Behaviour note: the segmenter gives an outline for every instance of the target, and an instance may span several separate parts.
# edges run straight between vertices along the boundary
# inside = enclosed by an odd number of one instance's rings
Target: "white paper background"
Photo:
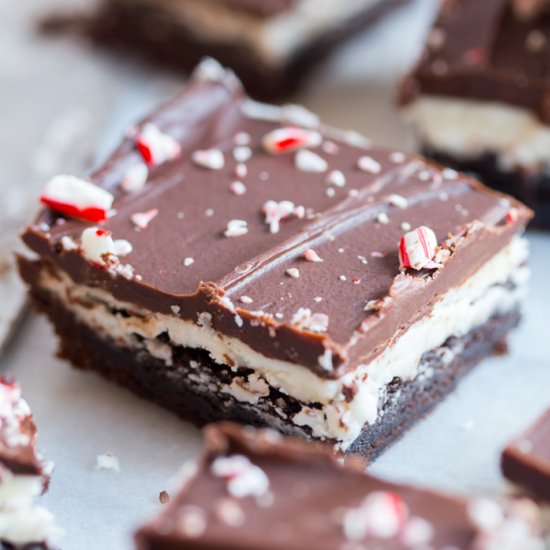
[[[198,431],[186,423],[91,374],[76,371],[54,358],[56,344],[50,328],[43,318],[29,317],[5,356],[0,359],[0,371],[16,374],[36,415],[41,450],[58,465],[48,494],[43,498],[67,532],[62,547],[67,550],[130,549],[133,528],[157,509],[159,492],[170,487],[169,481],[184,461],[196,455],[201,445]],[[184,79],[90,51],[85,44],[71,39],[44,40],[33,34],[33,18],[61,2],[42,0],[0,1],[0,189],[33,207],[35,190],[49,175],[59,172],[85,172],[112,148],[130,122],[179,88]],[[464,380],[459,389],[380,458],[370,471],[387,477],[460,492],[495,493],[506,488],[498,472],[499,451],[506,440],[550,403],[550,300],[548,279],[550,272],[550,235],[531,233],[533,282],[523,324],[511,339],[511,355],[486,361]],[[391,111],[394,82],[416,55],[433,10],[434,0],[413,0],[410,6],[400,10],[375,29],[353,41],[320,70],[300,100],[335,125],[359,129],[384,144],[411,147],[410,135]],[[108,451],[120,457],[121,473],[94,470],[96,454]]]

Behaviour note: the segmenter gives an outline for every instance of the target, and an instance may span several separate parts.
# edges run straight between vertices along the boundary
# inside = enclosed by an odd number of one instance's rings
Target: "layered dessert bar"
[[[281,548],[305,550],[399,549],[516,550],[542,549],[543,545],[538,535],[538,510],[529,501],[503,502],[482,498],[456,498],[409,486],[390,483],[364,474],[357,468],[343,466],[319,446],[282,438],[273,432],[238,428],[232,424],[207,427],[205,453],[197,463],[184,468],[185,476],[182,485],[158,516],[137,532],[136,541],[138,550],[194,549],[227,550],[268,550]]]
[[[315,115],[298,106],[277,107],[249,100],[233,75],[211,61],[203,63],[184,92],[135,126],[105,164],[87,180],[62,174],[48,182],[41,199],[47,206],[22,236],[33,256],[19,258],[20,269],[36,305],[50,317],[60,338],[59,354],[80,368],[93,369],[201,425],[221,418],[274,427],[285,433],[327,441],[340,450],[373,457],[453,388],[457,380],[484,357],[503,350],[507,333],[517,324],[528,277],[528,246],[521,234],[532,213],[517,201],[487,189],[474,180],[411,155],[378,149],[357,133],[324,127]]]
[[[456,168],[477,172],[485,183],[519,198],[536,211],[535,224],[550,227],[550,63],[550,4],[538,1],[484,0],[454,0],[441,3],[441,11],[430,33],[421,59],[414,71],[405,79],[401,91],[402,110],[415,128],[422,148],[426,154]],[[539,3],[539,9],[528,18],[521,8]]]
[[[10,550],[27,550],[52,548],[58,541],[62,532],[55,524],[53,516],[47,509],[35,505],[34,500],[40,496],[47,485],[51,466],[44,462],[36,450],[36,430],[28,404],[22,399],[19,384],[0,376],[0,548]]]
[[[168,65],[187,71],[193,68],[203,56],[212,56],[234,69],[246,85],[250,94],[273,100],[286,97],[297,88],[314,66],[325,57],[340,43],[372,24],[392,7],[407,0],[356,0],[344,2],[336,0],[271,0],[267,1],[243,0],[103,0],[99,13],[89,19],[88,31],[96,41],[130,51],[138,51],[151,57],[157,64]]]
[[[527,490],[535,497],[550,502],[550,407],[541,416],[538,420],[523,433],[510,442],[503,452],[501,462],[502,471],[505,477],[517,485]]]

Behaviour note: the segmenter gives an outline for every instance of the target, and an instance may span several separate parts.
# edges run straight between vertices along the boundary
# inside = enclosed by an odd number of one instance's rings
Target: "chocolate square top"
[[[515,14],[510,0],[449,0],[441,3],[440,13],[430,33],[421,59],[415,70],[405,81],[401,91],[403,103],[408,103],[419,95],[434,95],[504,103],[526,109],[546,123],[550,123],[550,8],[534,19],[524,20]]]
[[[100,235],[82,235],[91,224],[58,213],[76,211],[90,193],[68,177],[53,182],[53,199],[46,190],[43,200],[50,205],[22,235],[26,245],[68,273],[76,283],[101,286],[118,299],[146,309],[197,322],[208,322],[217,332],[236,337],[264,355],[307,366],[321,376],[333,377],[381,352],[387,343],[429,312],[437,296],[468,278],[513,238],[529,220],[531,212],[515,200],[488,190],[472,179],[430,163],[419,157],[377,148],[360,135],[323,126],[315,115],[297,106],[274,107],[248,100],[235,76],[210,61],[203,64],[184,92],[135,126],[105,164],[90,177],[91,182],[112,194],[113,206],[101,228],[110,232],[118,247],[107,259],[93,256]],[[422,270],[400,268],[398,245],[403,234],[422,226],[434,231],[433,244]],[[101,220],[103,210],[88,209],[82,216]]]

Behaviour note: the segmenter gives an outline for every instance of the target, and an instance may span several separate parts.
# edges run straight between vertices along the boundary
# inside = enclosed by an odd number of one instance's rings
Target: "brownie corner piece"
[[[398,549],[409,550],[424,548],[459,548],[463,550],[487,550],[497,548],[538,550],[542,548],[538,511],[527,501],[499,501],[486,498],[457,498],[411,486],[387,482],[366,474],[358,466],[342,465],[323,448],[290,438],[282,438],[274,432],[225,424],[208,427],[205,438],[206,448],[201,459],[183,468],[184,478],[156,517],[136,531],[135,539],[138,550],[158,550],[168,548],[267,550],[284,547],[293,550],[327,550],[354,548]]]
[[[538,15],[527,20],[515,13],[511,0],[462,0],[442,3],[439,15],[427,38],[421,59],[404,81],[401,88],[401,110],[416,131],[421,148],[428,156],[455,168],[476,173],[488,185],[517,197],[537,212],[533,224],[540,227],[550,228],[550,156],[547,144],[550,134],[550,112],[546,98],[550,92],[550,68],[547,61],[550,56],[550,9],[544,8]]]
[[[262,99],[277,100],[287,98],[301,86],[313,68],[329,55],[338,45],[374,23],[392,8],[409,0],[363,0],[345,3],[334,0],[324,1],[320,8],[317,0],[281,0],[254,2],[247,0],[187,0],[183,2],[173,2],[162,0],[103,0],[96,15],[88,20],[87,31],[97,43],[117,48],[127,53],[139,53],[150,58],[152,62],[188,72],[205,56],[214,57],[234,70],[244,82],[249,93]]]
[[[22,397],[19,385],[10,377],[0,376],[0,548],[12,550],[43,549],[54,548],[61,538],[62,530],[56,526],[53,515],[46,509],[34,504],[35,499],[47,488],[52,467],[51,463],[45,463],[36,450],[36,430],[31,411],[27,403]]]
[[[550,502],[550,408],[548,408],[538,419],[521,434],[508,443],[501,456],[501,467],[503,474],[507,479],[533,496],[546,502]]]
[[[79,368],[93,369],[200,425],[221,419],[276,428],[284,433],[327,442],[337,450],[373,459],[413,423],[433,408],[478,361],[501,349],[508,333],[518,322],[528,276],[528,248],[522,233],[532,213],[516,200],[486,189],[474,180],[413,155],[377,148],[357,133],[324,126],[316,115],[296,105],[278,107],[249,100],[234,76],[209,59],[182,93],[137,124],[104,165],[87,179],[57,175],[46,184],[41,199],[46,206],[22,237],[36,258],[19,257],[20,270],[36,305],[50,317],[60,338],[60,354]]]

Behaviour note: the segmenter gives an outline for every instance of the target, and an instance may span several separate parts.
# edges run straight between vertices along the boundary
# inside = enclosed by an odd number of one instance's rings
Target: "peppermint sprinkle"
[[[283,127],[275,130],[265,135],[262,141],[262,145],[267,152],[274,154],[279,154],[291,152],[307,147],[315,147],[320,145],[322,141],[322,136],[318,132],[295,127]]]
[[[208,149],[206,150],[198,150],[193,152],[192,157],[192,161],[197,165],[203,168],[213,170],[220,170],[224,167],[225,161],[223,153],[218,149]]]
[[[243,179],[247,176],[248,170],[246,165],[242,163],[240,163],[235,166],[235,173],[236,177]]]
[[[242,455],[234,455],[227,457],[219,457],[214,460],[211,466],[211,471],[214,476],[221,478],[225,480],[228,493],[235,498],[243,498],[249,496],[260,497],[268,492],[269,486],[269,480],[264,471],[253,463],[246,457]]]
[[[140,162],[140,163],[134,165],[127,170],[122,180],[121,185],[122,188],[125,192],[132,193],[138,192],[142,190],[147,182],[149,170],[145,163]]]
[[[361,171],[373,174],[377,174],[381,172],[381,165],[375,160],[369,156],[363,156],[358,159],[357,166]]]
[[[269,225],[270,229],[270,233],[274,234],[279,232],[280,228],[280,222],[284,219],[294,216],[302,219],[305,215],[305,209],[300,206],[297,207],[293,202],[288,200],[277,202],[278,201],[268,200],[263,206],[262,210],[265,216],[265,223]]]
[[[300,273],[298,269],[296,268],[288,268],[285,273],[290,277],[296,279],[300,277]]]
[[[377,220],[380,224],[384,224],[384,225],[389,223],[389,218],[386,213],[382,212],[377,216]]]
[[[105,265],[110,257],[116,257],[115,246],[111,234],[111,232],[97,227],[89,227],[84,230],[81,236],[81,247],[83,255],[88,260],[101,265]]]
[[[158,209],[153,209],[143,212],[135,213],[131,215],[131,222],[135,225],[136,229],[145,229],[149,224],[158,214]]]
[[[340,281],[345,282],[347,281],[347,277],[344,275],[340,275],[339,278]]]
[[[239,146],[234,148],[233,152],[233,156],[236,161],[240,163],[244,163],[252,157],[252,151],[250,147],[246,146]]]
[[[120,471],[120,466],[119,459],[115,456],[110,453],[106,453],[102,454],[96,456],[96,470],[107,470]]]
[[[248,233],[248,226],[246,221],[242,220],[235,219],[228,222],[227,227],[224,233],[225,237],[237,237],[242,236]]]
[[[190,266],[194,263],[194,258],[190,257],[186,257],[183,262],[183,264],[185,267],[189,267]]]
[[[397,164],[400,164],[404,162],[406,158],[404,154],[400,152],[394,152],[390,154],[390,161]]]
[[[76,250],[78,249],[78,245],[76,243],[71,237],[67,236],[63,236],[61,239],[61,243],[63,250],[68,251]]]
[[[297,328],[307,330],[311,332],[320,333],[328,331],[329,318],[327,314],[317,313],[313,314],[309,308],[299,308],[293,316],[290,323]]]
[[[181,147],[179,143],[170,136],[164,133],[152,123],[146,123],[142,128],[136,139],[136,146],[144,161],[149,165],[155,166],[176,158],[181,154]]]
[[[245,185],[240,181],[235,181],[230,184],[230,189],[235,195],[240,196],[246,193],[247,189]]]
[[[241,296],[240,301],[245,304],[249,304],[253,303],[253,299],[248,296],[244,295],[245,296]]]
[[[327,188],[325,193],[327,197],[331,198],[335,196],[336,194],[336,192],[334,188],[330,187],[328,188]]]
[[[301,150],[296,153],[295,160],[295,164],[296,168],[302,171],[314,173],[320,173],[324,172],[328,169],[328,165],[327,161],[315,153],[311,151],[307,150]]]
[[[328,175],[325,181],[326,185],[333,185],[340,188],[346,186],[346,180],[345,176],[342,171],[338,170],[332,170]]]
[[[323,261],[322,259],[315,250],[311,249],[307,249],[304,253],[304,257],[306,261],[316,263],[324,262]]]
[[[401,225],[401,229],[404,231],[410,231],[411,227],[411,224],[407,222],[403,222]]]
[[[393,205],[401,209],[403,209],[407,208],[408,204],[408,200],[404,197],[398,194],[393,194],[388,197],[388,202]]]
[[[249,133],[245,132],[238,132],[234,137],[234,141],[236,145],[242,146],[249,145],[251,140],[251,137]]]
[[[433,261],[436,255],[438,245],[436,236],[432,229],[425,226],[421,226],[414,230],[405,234],[401,239],[399,246],[399,256],[401,267],[405,269],[411,268],[417,270],[439,267],[439,265]]]
[[[113,241],[116,256],[123,256],[127,255],[131,253],[133,249],[133,247],[130,242],[124,239],[118,239]]]

